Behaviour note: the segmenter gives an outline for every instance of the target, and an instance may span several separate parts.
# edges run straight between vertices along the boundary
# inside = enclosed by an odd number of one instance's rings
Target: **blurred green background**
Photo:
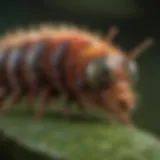
[[[43,22],[47,22],[62,21],[74,23],[80,25],[85,25],[96,30],[101,30],[104,34],[111,25],[117,25],[120,29],[120,34],[117,39],[117,43],[121,45],[127,50],[128,50],[135,46],[138,42],[142,40],[147,36],[151,36],[155,38],[156,42],[154,46],[138,59],[139,68],[140,76],[140,80],[138,84],[138,91],[140,95],[140,103],[134,114],[134,120],[137,125],[141,128],[145,129],[156,134],[160,136],[160,100],[159,96],[160,82],[160,75],[159,71],[160,65],[159,32],[159,28],[160,26],[158,14],[159,14],[158,7],[155,0],[149,1],[145,0],[87,0],[83,1],[75,0],[5,0],[1,0],[0,7],[0,28],[1,34],[13,28],[35,24]]]

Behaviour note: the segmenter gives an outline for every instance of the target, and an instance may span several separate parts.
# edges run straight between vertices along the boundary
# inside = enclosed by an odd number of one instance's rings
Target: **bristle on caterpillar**
[[[92,33],[84,29],[80,29],[74,26],[64,25],[41,24],[35,27],[31,26],[28,30],[20,28],[14,31],[6,33],[6,35],[1,39],[0,48],[0,114],[6,114],[18,103],[19,103],[24,95],[27,96],[27,103],[31,105],[38,95],[40,99],[41,103],[36,112],[35,119],[41,119],[49,99],[59,97],[63,95],[66,95],[65,115],[69,115],[70,113],[68,105],[71,100],[77,102],[82,113],[85,113],[85,107],[87,103],[98,106],[100,108],[107,111],[112,117],[121,119],[120,120],[128,126],[132,125],[129,115],[135,104],[135,95],[132,86],[135,73],[134,64],[135,66],[134,60],[140,53],[142,51],[151,46],[153,40],[149,39],[142,43],[127,54],[125,50],[119,48],[113,42],[119,32],[117,27],[112,27],[110,28],[106,37],[105,38],[97,33]],[[8,99],[8,103],[4,102]]]

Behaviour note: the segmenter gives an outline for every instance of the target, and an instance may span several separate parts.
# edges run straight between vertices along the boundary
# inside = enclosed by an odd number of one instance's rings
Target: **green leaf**
[[[42,120],[38,121],[34,121],[32,115],[22,111],[13,112],[5,117],[0,117],[0,129],[4,130],[7,135],[12,137],[23,145],[31,150],[36,151],[40,153],[44,153],[54,159],[56,157],[62,158],[70,160],[135,160],[159,160],[160,154],[160,142],[152,135],[150,135],[137,129],[129,129],[121,125],[115,124],[110,124],[99,121],[86,120],[86,121],[80,118],[75,118],[72,120],[68,120],[64,119],[61,115],[55,114],[50,114],[46,113]]]

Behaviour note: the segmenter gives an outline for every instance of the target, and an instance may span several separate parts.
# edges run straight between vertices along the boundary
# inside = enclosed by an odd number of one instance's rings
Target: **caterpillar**
[[[49,99],[55,98],[60,96],[65,95],[64,115],[68,116],[70,115],[69,102],[72,100],[76,102],[82,114],[86,115],[86,105],[90,104],[98,107],[108,112],[110,119],[118,119],[127,126],[132,126],[133,124],[129,115],[134,107],[136,100],[133,89],[136,76],[136,64],[135,60],[140,53],[144,51],[152,45],[153,41],[151,38],[145,40],[132,50],[127,52],[118,47],[113,42],[119,32],[117,27],[112,27],[110,28],[106,37],[102,36],[71,26],[60,25],[56,27],[53,25],[39,25],[39,28],[26,30],[20,29],[13,32],[8,32],[0,41],[0,112],[2,114],[6,114],[20,102],[23,96],[27,96],[27,103],[29,107],[36,99],[38,95],[40,98],[41,102],[35,113],[35,118],[38,120],[43,116]]]

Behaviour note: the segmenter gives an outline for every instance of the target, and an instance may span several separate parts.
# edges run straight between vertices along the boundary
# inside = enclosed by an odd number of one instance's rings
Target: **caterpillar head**
[[[135,97],[133,89],[133,87],[138,78],[138,70],[137,65],[135,60],[138,55],[143,51],[152,45],[152,41],[151,39],[147,39],[127,54],[123,52],[119,53],[120,52],[114,53],[109,53],[104,57],[99,58],[94,60],[89,63],[87,67],[86,73],[87,80],[90,86],[90,88],[98,90],[101,95],[102,100],[105,105],[109,108],[115,112],[118,112],[127,113],[131,110],[132,110],[135,104]],[[113,35],[113,31],[112,33],[107,40],[112,41],[113,39],[111,35]],[[123,53],[125,54],[120,54]]]

